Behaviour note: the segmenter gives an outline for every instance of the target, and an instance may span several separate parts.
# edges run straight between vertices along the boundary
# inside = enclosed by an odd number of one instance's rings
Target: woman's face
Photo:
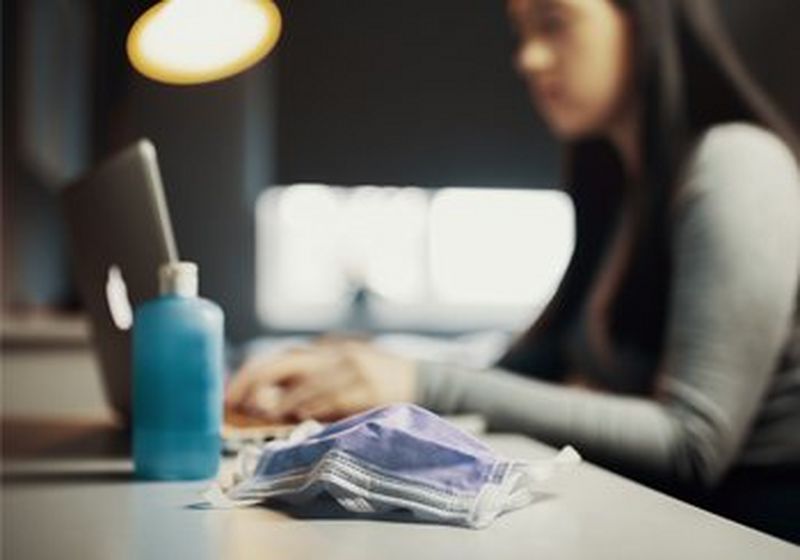
[[[606,133],[620,117],[624,108],[632,101],[632,32],[627,15],[610,0],[509,0],[508,4],[511,21],[520,38],[519,50],[516,57],[516,65],[519,73],[525,80],[536,106],[555,134],[565,140]]]

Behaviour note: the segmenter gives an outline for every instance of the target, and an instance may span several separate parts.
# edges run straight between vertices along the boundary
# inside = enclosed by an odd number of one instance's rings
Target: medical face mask
[[[269,498],[277,498],[295,505],[306,504],[327,492],[346,510],[361,513],[384,513],[394,510],[407,510],[420,519],[481,528],[487,526],[500,514],[528,505],[537,498],[536,485],[556,472],[579,462],[581,457],[569,446],[553,458],[534,462],[512,460],[498,456],[484,443],[438,416],[416,405],[397,404],[370,410],[324,427],[313,421],[302,423],[286,441],[273,441],[256,450],[245,450],[240,455],[233,482],[225,490],[219,483],[207,491],[206,496],[212,506],[223,507],[254,504]]]

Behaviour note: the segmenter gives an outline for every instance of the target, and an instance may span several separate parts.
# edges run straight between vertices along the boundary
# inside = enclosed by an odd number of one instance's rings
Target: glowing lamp
[[[142,74],[159,82],[188,85],[219,80],[236,74],[254,65],[271,51],[278,39],[281,28],[281,17],[277,6],[270,0],[163,0],[143,13],[133,25],[127,39],[127,52],[132,65]]]

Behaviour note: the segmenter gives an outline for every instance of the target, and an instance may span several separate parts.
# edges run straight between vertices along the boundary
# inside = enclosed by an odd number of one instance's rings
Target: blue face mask
[[[408,510],[419,519],[463,525],[476,528],[488,526],[499,514],[530,504],[536,497],[536,484],[566,466],[576,464],[581,459],[571,447],[564,448],[555,458],[537,462],[514,461],[500,457],[479,440],[432,413],[415,405],[398,404],[374,409],[323,427],[316,422],[304,423],[285,441],[270,442],[256,453],[243,453],[240,457],[237,480],[225,492],[219,487],[212,488],[206,495],[213,506],[246,505],[277,497],[290,503],[304,504],[327,492],[348,511],[382,513],[398,509]]]

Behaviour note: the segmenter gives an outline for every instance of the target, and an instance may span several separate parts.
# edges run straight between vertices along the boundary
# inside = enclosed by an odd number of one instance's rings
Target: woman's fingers
[[[247,396],[261,386],[279,385],[284,384],[293,377],[303,376],[317,371],[324,367],[325,357],[312,353],[289,353],[276,358],[254,361],[247,364],[231,380],[226,390],[226,403],[230,406],[239,406],[243,404]]]
[[[353,392],[357,392],[357,388],[351,385],[327,392],[298,404],[292,413],[296,417],[301,420],[312,419],[323,421],[335,421],[345,417],[356,411],[351,405],[349,395]]]
[[[341,361],[331,361],[328,368],[313,375],[306,376],[303,380],[285,391],[276,410],[279,415],[284,416],[292,415],[297,416],[298,409],[308,402],[330,400],[332,395],[336,394],[352,383],[352,372],[342,367]]]
[[[287,413],[300,420],[311,418],[324,421],[334,421],[364,410],[375,404],[370,399],[368,389],[358,382],[354,380],[333,386],[328,390],[300,401],[293,405]]]
[[[322,421],[331,420],[335,420],[340,417],[335,414],[336,406],[330,394],[324,396],[312,399],[303,403],[298,406],[294,414],[299,420],[313,419]]]
[[[312,417],[326,420],[340,418],[388,402],[409,400],[413,394],[414,364],[409,360],[375,350],[365,343],[356,341],[336,342],[332,341],[293,350],[275,358],[248,363],[229,385],[227,393],[228,404],[270,420],[297,419]],[[266,391],[265,386],[280,389],[278,393]]]
[[[281,386],[275,385],[259,385],[244,396],[243,400],[239,404],[238,408],[247,415],[268,420],[276,420],[275,411],[280,403],[284,390]]]
[[[274,410],[275,415],[282,418],[294,415],[300,405],[309,401],[317,399],[324,398],[326,394],[330,394],[332,389],[330,381],[325,380],[326,375],[322,374],[305,377],[302,382],[300,382],[291,388],[286,390]]]

